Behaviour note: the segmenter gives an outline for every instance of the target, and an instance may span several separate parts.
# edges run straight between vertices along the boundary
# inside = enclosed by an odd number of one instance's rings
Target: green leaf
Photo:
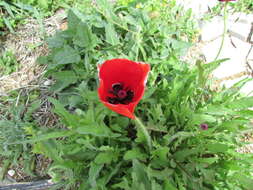
[[[69,105],[72,107],[76,107],[81,104],[82,104],[83,100],[83,98],[82,97],[77,95],[72,95],[74,96],[70,96],[68,99],[69,101]]]
[[[65,47],[60,50],[56,53],[55,54],[53,58],[54,63],[58,65],[65,64],[76,63],[80,62],[81,58],[78,52],[78,51],[67,45]]]
[[[45,141],[45,140],[58,138],[62,137],[66,137],[71,136],[75,134],[75,132],[71,131],[63,130],[61,131],[57,131],[51,132],[44,134],[38,136],[30,139],[30,140],[19,141],[8,143],[6,144],[20,144],[29,143],[33,143],[41,141]]]
[[[215,143],[207,143],[205,146],[205,148],[209,151],[213,153],[225,153],[229,148],[229,146],[225,144],[221,143],[217,143],[219,142]]]
[[[136,117],[135,120],[137,128],[137,135],[136,142],[146,142],[146,143],[148,147],[150,151],[152,147],[152,140],[147,129],[142,123],[139,118]]]
[[[200,167],[201,172],[204,177],[205,182],[211,184],[215,183],[216,179],[215,181],[215,176],[216,174],[215,170],[205,169]]]
[[[55,84],[51,86],[50,91],[57,92],[59,92],[70,85],[71,84],[73,84],[77,82],[78,78],[74,72],[72,71],[59,71],[61,72],[56,72],[52,74],[52,76],[55,80],[56,78],[56,82]]]
[[[237,173],[233,176],[234,180],[235,180],[245,188],[245,190],[252,190],[253,184],[253,180],[252,176],[248,176],[240,172],[241,173]]]
[[[164,180],[164,189],[165,189],[168,190],[166,189],[171,190],[179,190],[169,181],[171,180]]]
[[[100,125],[96,124],[98,123],[89,122],[85,121],[87,122],[81,122],[80,125],[76,130],[77,133],[82,134],[87,134],[96,136],[101,137],[109,137],[113,138],[114,137],[118,137],[122,135],[116,133],[112,133],[107,127]]]
[[[108,182],[109,184],[109,182],[113,176],[117,174],[117,172],[122,168],[120,168],[122,164],[122,162],[120,162],[115,166],[117,167],[114,167],[110,173],[110,174],[105,177],[105,186]]]
[[[207,63],[207,64],[202,65],[204,69],[205,73],[205,75],[208,75],[209,74],[219,66],[220,64],[221,63],[226,61],[230,59],[226,58],[224,59],[222,59]]]
[[[204,109],[201,110],[203,113],[211,115],[218,115],[222,116],[225,115],[229,115],[229,114],[231,115],[235,113],[234,111],[230,109],[225,107],[226,106],[221,105],[217,106],[219,105],[212,105],[208,106]]]
[[[224,128],[229,131],[234,132],[239,131],[237,130],[241,128],[250,122],[248,121],[250,120],[244,119],[246,120],[238,119],[231,119],[231,120],[223,122],[221,125],[221,126],[224,131]]]
[[[126,152],[123,158],[125,159],[123,160],[131,160],[135,159],[144,160],[147,158],[147,155],[143,154],[140,150],[139,148],[135,148]]]
[[[3,20],[6,26],[7,26],[11,33],[15,33],[15,32],[8,18],[3,17]]]
[[[253,118],[253,110],[238,110],[240,111],[236,111],[235,113],[241,116],[245,117],[249,117]]]
[[[6,171],[7,173],[9,166],[10,168],[11,160],[10,159],[6,159],[2,161],[0,169],[0,179],[2,182],[4,178],[6,174]]]
[[[108,0],[97,0],[97,3],[98,7],[103,14],[107,20],[108,22],[112,22],[120,24],[121,22],[122,24],[122,22],[119,17],[120,16],[118,16],[114,13],[112,3],[109,3]]]
[[[190,122],[192,125],[198,125],[202,123],[213,123],[217,121],[217,118],[211,115],[205,114],[199,114],[195,113],[197,114],[193,114]]]
[[[43,8],[46,9],[47,9],[49,4],[48,0],[38,0],[38,5]]]
[[[112,45],[116,45],[119,44],[119,40],[116,32],[115,31],[114,26],[110,23],[108,23],[105,27],[106,41]]]
[[[97,164],[93,162],[92,162],[90,166],[89,173],[89,175],[88,180],[90,184],[92,187],[96,187],[97,183],[96,182],[97,177],[98,177],[100,172],[102,169],[104,165],[102,164]]]
[[[2,1],[1,3],[0,1],[0,6],[3,6],[6,11],[7,11],[10,16],[14,18],[15,17],[13,13],[12,9],[10,5],[4,1]]]
[[[246,109],[252,107],[253,107],[253,96],[249,97],[246,97],[235,100],[231,102],[227,103],[227,107],[234,109]]]
[[[41,100],[36,100],[38,101],[34,101],[30,106],[31,107],[28,107],[27,111],[24,117],[24,120],[27,121],[31,119],[32,119],[32,115],[36,110],[40,108],[41,104]]]
[[[151,186],[150,181],[145,170],[146,167],[137,160],[133,160],[133,171],[136,175],[138,183],[143,184],[145,188],[145,190],[151,190]]]
[[[81,13],[76,9],[70,9],[68,13],[67,20],[68,18],[68,29],[73,30],[75,30],[78,25],[81,21],[83,17],[83,14]]]
[[[199,158],[195,160],[198,162],[203,163],[212,164],[218,161],[220,159],[217,157],[212,157],[210,158]]]
[[[177,51],[179,51],[181,55],[182,54],[185,54],[188,48],[192,46],[192,45],[191,43],[182,41],[176,40],[172,38],[170,39],[169,39],[167,43],[169,42],[170,45],[168,46],[171,47]]]
[[[97,39],[96,37],[92,32],[90,28],[87,23],[86,23],[80,22],[77,27],[77,31],[75,36],[73,40],[74,44],[75,44],[81,47],[85,47],[87,49],[93,49],[97,44]]]
[[[77,127],[79,126],[79,122],[77,122],[81,119],[76,115],[70,114],[59,101],[50,97],[51,98],[48,98],[49,101],[54,104],[55,108],[54,107],[54,112],[58,114],[61,118],[64,124],[71,128],[73,127]]]
[[[106,152],[102,152],[97,155],[94,162],[97,164],[110,164],[116,155],[112,152],[110,151]]]
[[[168,145],[176,139],[182,139],[180,140],[188,138],[195,136],[195,134],[191,132],[188,132],[180,131],[171,136],[170,134],[164,136],[165,142],[166,140],[166,145]]]
[[[187,148],[176,152],[175,154],[174,152],[173,158],[174,156],[175,160],[182,162],[183,161],[188,157],[189,157],[195,154],[195,155],[199,153],[199,149],[196,148],[190,149]]]
[[[62,48],[65,42],[65,40],[61,35],[61,33],[56,33],[54,36],[50,37],[47,39],[46,39],[48,46],[50,49],[57,48]]]
[[[119,189],[120,188],[121,189],[128,190],[132,190],[129,186],[129,182],[128,181],[124,176],[122,180],[120,183],[117,183],[111,186],[115,189]]]
[[[168,157],[169,149],[168,147],[158,147],[157,149],[152,152],[152,156],[153,155],[158,157],[160,161],[164,162],[168,161]]]

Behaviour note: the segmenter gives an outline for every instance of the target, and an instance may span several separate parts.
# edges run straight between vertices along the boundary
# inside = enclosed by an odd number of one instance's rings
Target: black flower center
[[[128,88],[124,88],[124,86],[120,83],[115,83],[112,85],[112,89],[108,92],[110,93],[114,96],[113,97],[109,97],[107,98],[109,103],[114,104],[129,104],[132,100],[134,96],[134,95],[133,91]]]

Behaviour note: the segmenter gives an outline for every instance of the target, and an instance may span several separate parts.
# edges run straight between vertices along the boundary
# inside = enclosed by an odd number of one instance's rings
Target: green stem
[[[147,130],[147,129],[142,123],[139,118],[136,117],[135,122],[136,120],[137,126],[139,129],[140,129],[144,136],[146,140],[149,150],[151,150],[152,147],[151,138]]]
[[[225,38],[227,31],[227,6],[228,2],[225,2],[224,9],[224,15],[223,20],[224,28],[222,38],[221,44],[217,54],[214,61],[216,61],[218,58],[220,54],[223,47]]]

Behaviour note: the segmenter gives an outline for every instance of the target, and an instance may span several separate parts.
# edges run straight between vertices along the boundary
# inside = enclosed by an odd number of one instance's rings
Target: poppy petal
[[[133,103],[127,104],[129,105],[115,104],[111,104],[107,102],[103,102],[104,105],[113,111],[117,113],[127,117],[131,119],[135,119],[135,115],[133,113],[134,109],[137,104]]]
[[[113,60],[108,60],[98,67],[99,73],[100,84],[98,90],[99,97],[101,101],[105,106],[114,111],[129,118],[134,119],[135,117],[133,113],[136,106],[141,99],[144,93],[148,72],[150,71],[150,67],[148,64],[135,62],[125,59],[111,59]],[[112,86],[116,84],[121,84],[125,88],[131,90],[131,94],[133,92],[134,96],[131,96],[131,101],[129,102],[117,103],[113,104],[108,102],[108,97],[112,99],[115,95],[115,91],[112,95]]]

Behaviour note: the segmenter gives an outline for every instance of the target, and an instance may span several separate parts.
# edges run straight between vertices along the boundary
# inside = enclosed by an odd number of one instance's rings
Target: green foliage
[[[61,8],[78,7],[79,9],[83,9],[87,6],[90,1],[91,0],[10,0],[8,1],[1,1],[0,4],[0,11],[1,15],[0,20],[0,36],[4,35],[8,32],[15,33],[15,29],[18,24],[21,24],[25,23],[26,19],[31,16],[38,20],[38,22],[41,26],[42,24],[41,18],[46,17],[53,15],[56,11]]]
[[[34,100],[30,105],[26,105],[30,107],[26,108],[24,105],[24,100],[20,101],[20,104],[17,104],[18,99],[9,97],[5,101],[4,98],[1,98],[0,105],[1,114],[0,119],[0,159],[4,161],[3,165],[1,164],[0,180],[2,180],[5,174],[6,170],[10,167],[18,166],[22,165],[25,173],[31,176],[34,176],[33,172],[34,160],[34,156],[31,152],[31,145],[24,141],[28,139],[27,135],[26,130],[33,128],[34,124],[31,120],[32,120],[32,113],[40,106],[40,102]],[[13,96],[17,96],[14,93]],[[20,160],[21,156],[23,158]]]
[[[81,13],[76,9],[71,9],[68,14],[68,29],[57,33],[47,40],[51,51],[48,56],[40,57],[38,61],[47,66],[46,76],[52,78],[55,82],[48,90],[57,98],[48,97],[54,107],[52,111],[59,116],[59,123],[64,126],[51,128],[39,127],[32,122],[32,127],[25,128],[25,138],[12,140],[9,145],[31,144],[33,153],[42,154],[54,160],[47,173],[64,189],[97,190],[118,189],[131,190],[135,189],[146,190],[208,190],[217,189],[224,190],[234,189],[243,190],[252,188],[252,155],[237,153],[235,149],[246,144],[241,141],[242,134],[250,130],[249,120],[253,114],[249,108],[253,106],[253,97],[241,97],[239,90],[246,81],[240,82],[229,89],[219,92],[211,90],[207,77],[222,62],[226,59],[204,64],[198,60],[195,67],[179,60],[193,41],[196,33],[190,11],[184,13],[181,8],[175,5],[175,1],[120,1],[118,5],[109,3],[105,0],[96,0],[97,4],[91,5]],[[135,111],[136,116],[142,121],[144,125],[119,115],[106,108],[99,100],[97,94],[98,81],[97,74],[97,64],[101,63],[108,59],[119,57],[149,63],[151,67],[145,95]],[[203,123],[209,124],[208,130],[203,130],[198,126]],[[145,127],[149,134],[145,134],[141,127]],[[27,124],[26,119],[21,122]],[[124,7],[124,3],[130,4]]]
[[[228,2],[229,6],[230,6],[230,10],[232,10],[234,12],[243,12],[247,14],[251,14],[253,10],[253,4],[252,0],[238,0],[234,2]],[[224,5],[224,3],[219,3],[211,9],[209,14],[205,14],[204,17],[204,19],[210,19],[214,16],[216,15],[220,15],[223,12],[222,9]]]
[[[54,106],[54,112],[60,117],[60,121],[65,125],[65,129],[37,129],[30,140],[33,144],[34,149],[54,160],[49,173],[55,181],[60,181],[65,188],[84,189],[144,189],[156,190],[169,189],[251,189],[251,171],[252,158],[248,155],[237,153],[236,148],[243,145],[240,139],[240,135],[249,129],[249,120],[252,116],[252,112],[248,108],[252,106],[253,97],[244,98],[237,92],[243,83],[239,83],[232,88],[219,92],[211,91],[206,79],[212,70],[225,60],[221,60],[204,65],[200,62],[192,68],[177,58],[184,54],[191,41],[182,41],[186,35],[188,39],[194,39],[194,25],[188,24],[191,20],[190,11],[184,14],[173,0],[164,6],[157,6],[157,1],[152,1],[138,8],[134,6],[114,6],[103,0],[99,0],[95,6],[84,14],[74,9],[70,10],[68,17],[68,29],[59,33],[48,39],[51,52],[49,56],[39,58],[40,63],[49,66],[46,75],[56,81],[50,90],[57,94],[58,100],[50,98]],[[152,141],[151,149],[146,145],[144,136],[138,129],[135,122],[111,112],[100,103],[97,96],[97,64],[114,57],[121,57],[139,61],[144,61],[151,64],[152,70],[149,77],[146,94],[136,110],[136,114],[144,123]],[[206,122],[210,128],[205,131],[201,130],[199,125]],[[238,176],[244,173],[243,184]],[[155,10],[158,14],[154,17]]]
[[[3,75],[9,74],[16,71],[18,67],[18,65],[15,55],[10,51],[6,51],[1,55],[0,56],[0,76]]]
[[[0,4],[0,10],[1,14],[0,21],[0,36],[2,36],[6,34],[8,32],[15,33],[15,27],[20,23],[24,23],[26,18],[30,15],[34,15],[37,19],[39,17],[39,13],[36,8],[33,7],[29,5],[26,5],[20,2],[12,1],[1,1]]]
[[[237,3],[231,3],[231,5],[234,9],[235,11],[240,12],[252,13],[253,9],[253,4],[252,0],[241,0],[239,1],[235,2]]]

